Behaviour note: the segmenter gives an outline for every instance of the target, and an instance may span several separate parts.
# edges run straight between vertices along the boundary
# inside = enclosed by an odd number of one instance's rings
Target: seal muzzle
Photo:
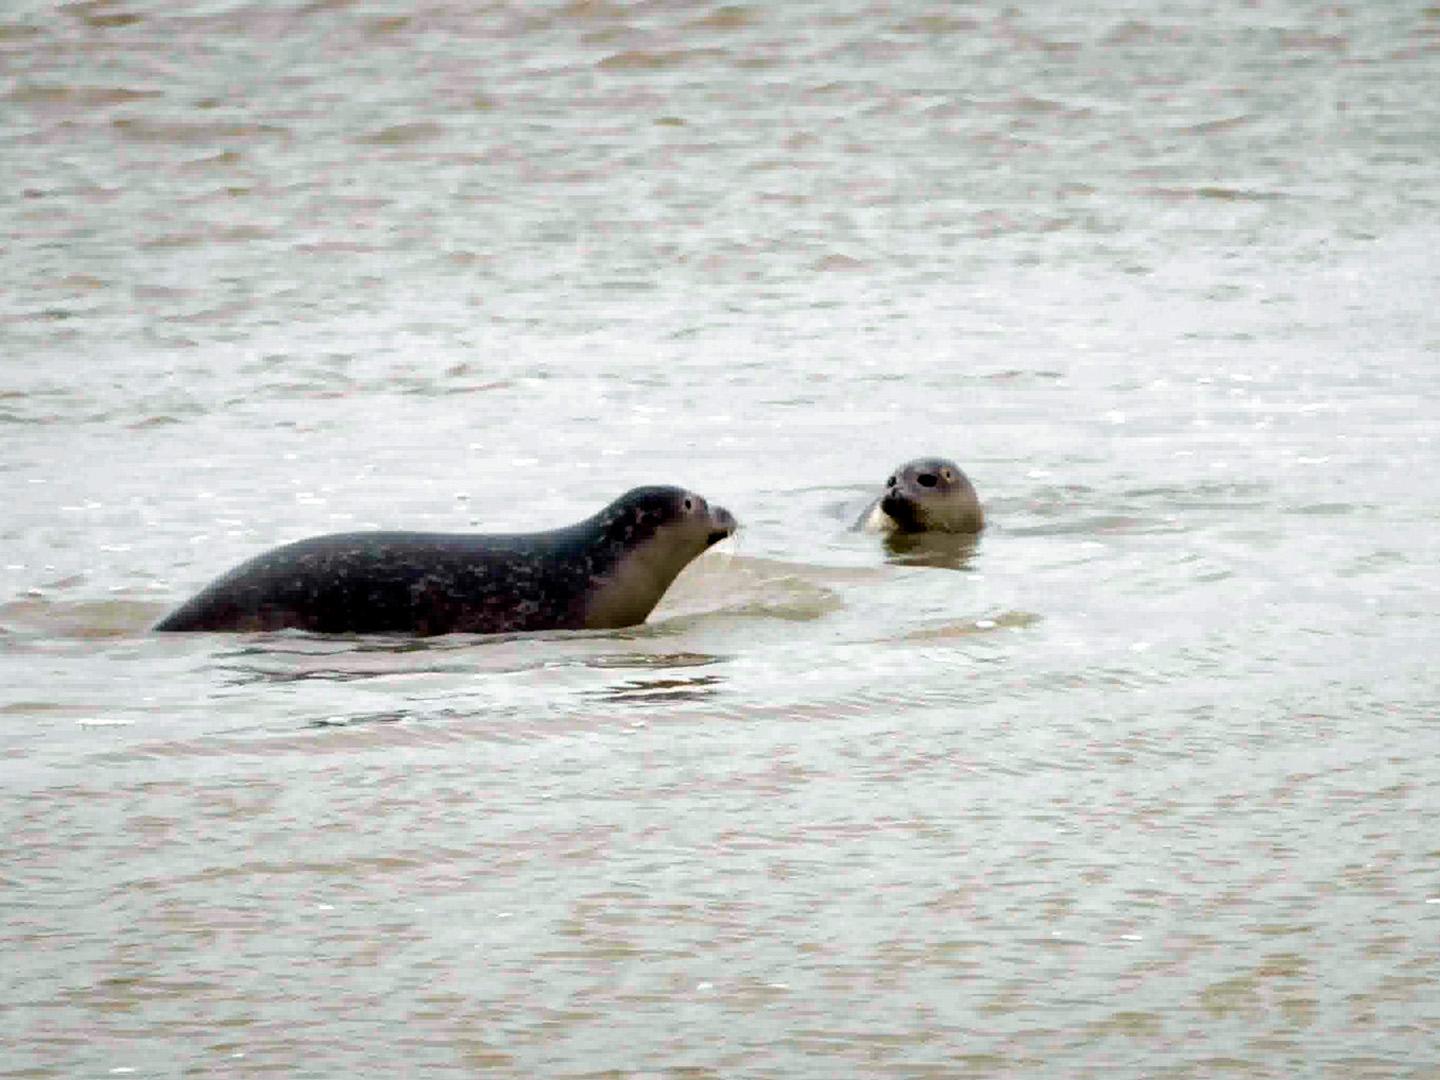
[[[720,506],[710,506],[711,530],[707,537],[707,548],[735,533],[739,527],[738,522],[728,510]]]
[[[923,531],[924,527],[920,517],[919,508],[911,499],[893,489],[881,500],[880,509],[893,520],[901,531],[910,532]]]

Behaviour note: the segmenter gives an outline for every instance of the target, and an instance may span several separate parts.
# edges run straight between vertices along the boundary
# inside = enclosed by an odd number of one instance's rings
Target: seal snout
[[[707,546],[710,546],[734,534],[739,529],[739,523],[729,511],[723,507],[716,505],[710,507],[711,529],[707,537]]]
[[[879,504],[882,512],[890,517],[900,529],[907,531],[918,531],[921,527],[919,508],[911,497],[895,488],[891,488],[882,499]]]

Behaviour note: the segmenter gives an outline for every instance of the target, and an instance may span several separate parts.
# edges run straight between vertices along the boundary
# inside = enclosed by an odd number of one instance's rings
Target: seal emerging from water
[[[673,486],[646,486],[629,491],[587,520],[551,531],[519,534],[458,534],[406,532],[363,532],[312,537],[265,552],[220,577],[154,627],[160,631],[263,631],[292,628],[321,633],[400,633],[427,635],[621,627],[642,623],[683,568],[697,556],[738,528],[734,516],[691,492]]]
[[[908,534],[930,532],[973,534],[981,531],[984,525],[984,514],[974,487],[959,466],[947,459],[935,457],[914,459],[897,468],[886,481],[886,490],[868,506],[855,524],[858,529]]]

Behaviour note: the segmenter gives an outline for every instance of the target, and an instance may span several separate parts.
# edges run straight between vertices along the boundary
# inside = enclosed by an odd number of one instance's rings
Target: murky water
[[[0,735],[3,812],[0,1061],[5,1075],[854,1075],[1431,1076],[1440,1068],[1440,686],[1437,273],[1440,9],[1424,4],[866,4],[95,3],[10,5],[0,19],[0,348]],[[151,622],[221,570],[274,543],[354,527],[529,529],[571,522],[639,482],[682,482],[736,511],[746,530],[688,570],[647,625],[620,633],[425,640],[147,634]],[[983,494],[991,525],[974,548],[898,553],[845,527],[895,463],[925,452],[958,458]]]

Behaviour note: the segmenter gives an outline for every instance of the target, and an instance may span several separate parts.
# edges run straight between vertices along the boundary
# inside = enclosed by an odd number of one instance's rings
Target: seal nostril
[[[892,475],[886,482],[886,487],[894,487],[897,482],[897,478]]]
[[[937,486],[938,482],[938,478],[935,474],[925,473],[917,476],[917,482],[922,486],[929,488]]]

